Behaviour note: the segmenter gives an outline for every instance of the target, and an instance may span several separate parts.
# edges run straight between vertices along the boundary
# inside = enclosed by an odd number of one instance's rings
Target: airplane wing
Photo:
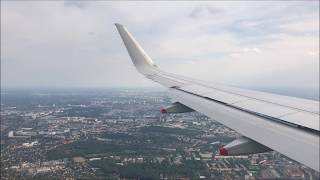
[[[244,140],[242,139],[230,144],[229,146],[234,146],[234,144],[244,144],[249,147],[247,140],[253,140],[250,147],[263,147],[275,150],[288,157],[319,171],[319,141],[320,137],[319,116],[319,101],[315,101],[250,90],[217,84],[194,79],[162,71],[154,63],[134,38],[122,24],[115,24],[118,31],[137,70],[146,77],[164,86],[168,87],[170,96],[179,104],[202,113],[225,125],[238,132],[249,139]],[[253,148],[251,148],[251,153],[258,152]],[[225,151],[220,151],[220,154],[225,154]],[[252,143],[260,146],[252,146]]]

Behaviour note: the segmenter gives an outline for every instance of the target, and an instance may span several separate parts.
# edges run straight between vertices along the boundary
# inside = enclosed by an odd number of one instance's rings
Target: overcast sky
[[[27,2],[16,1],[11,2],[1,1],[1,87],[119,87],[124,86],[131,87],[157,87],[159,86],[140,75],[135,69],[114,26],[115,21],[125,25],[159,67],[167,71],[173,72],[195,78],[244,87],[291,88],[305,88],[318,89],[319,85],[319,1],[297,2],[159,2]]]

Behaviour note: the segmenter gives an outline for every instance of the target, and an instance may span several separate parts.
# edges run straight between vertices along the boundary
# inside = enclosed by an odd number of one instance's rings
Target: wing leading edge
[[[134,38],[122,24],[115,24],[131,58],[137,70],[148,78],[169,88],[169,92],[173,99],[216,120],[221,123],[254,140],[293,159],[319,171],[319,102],[297,98],[243,89],[211,83],[181,76],[165,72],[159,69]]]

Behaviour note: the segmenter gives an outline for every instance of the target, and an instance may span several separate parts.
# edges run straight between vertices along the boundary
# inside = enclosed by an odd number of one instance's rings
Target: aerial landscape
[[[167,115],[160,114],[159,108],[169,104],[170,100],[165,92],[151,89],[63,89],[61,90],[5,90],[1,94],[1,179],[18,179],[22,178],[33,179],[102,179],[106,177],[113,179],[209,179],[245,179],[266,178],[319,179],[319,173],[311,169],[285,157],[276,152],[272,152],[245,156],[219,156],[218,148],[240,136],[236,132],[205,116],[198,113]]]
[[[87,179],[150,180],[154,179],[171,180],[215,179],[220,180],[259,180],[269,179],[320,180],[320,89],[319,63],[320,1],[103,1],[17,1],[1,0],[0,133],[0,144],[1,156],[0,179],[9,180],[76,180]]]

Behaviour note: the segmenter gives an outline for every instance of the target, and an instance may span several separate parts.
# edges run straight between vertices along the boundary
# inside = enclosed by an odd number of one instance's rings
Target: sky
[[[166,71],[199,79],[243,87],[286,88],[302,88],[315,90],[319,89],[319,1],[260,2],[256,1],[242,2],[223,1],[219,2],[167,2],[163,1],[155,2],[112,2],[108,1],[80,2],[47,1],[45,2],[1,1],[1,87],[161,87],[155,83],[145,78],[136,71],[116,30],[114,23],[120,23],[126,26],[157,65],[162,69]]]

